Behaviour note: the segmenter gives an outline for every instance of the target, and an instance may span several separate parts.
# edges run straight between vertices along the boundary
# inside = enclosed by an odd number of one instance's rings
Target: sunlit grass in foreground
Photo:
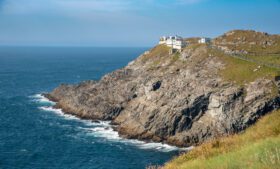
[[[248,168],[265,169],[265,168],[274,169],[279,168],[280,164],[280,110],[273,112],[259,120],[255,125],[249,128],[243,133],[236,135],[216,139],[203,144],[197,147],[191,151],[173,160],[164,167],[165,169],[169,169],[202,168],[212,169],[225,168]]]

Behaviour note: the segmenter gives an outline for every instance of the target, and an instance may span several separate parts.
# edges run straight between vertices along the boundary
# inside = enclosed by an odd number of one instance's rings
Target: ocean
[[[52,108],[53,103],[42,97],[42,93],[51,91],[61,83],[75,84],[85,80],[98,80],[105,74],[122,67],[148,49],[146,48],[105,48],[83,47],[0,47],[0,168],[7,169],[143,169],[149,165],[159,165],[163,164],[179,153],[179,149],[175,147],[158,143],[146,143],[141,141],[124,139],[120,137],[117,132],[113,131],[109,123],[105,121],[92,123],[90,120],[83,120],[69,115],[65,115],[62,111]]]

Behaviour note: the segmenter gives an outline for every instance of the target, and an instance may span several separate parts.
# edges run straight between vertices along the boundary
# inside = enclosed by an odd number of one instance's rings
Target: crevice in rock
[[[152,84],[152,91],[156,91],[157,90],[161,87],[162,81],[158,81]]]

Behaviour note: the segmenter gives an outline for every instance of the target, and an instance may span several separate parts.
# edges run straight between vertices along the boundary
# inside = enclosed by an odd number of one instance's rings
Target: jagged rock
[[[209,56],[207,47],[202,46],[195,49],[181,52],[186,56],[180,57],[183,61],[174,62],[168,52],[159,52],[157,48],[153,49],[146,55],[142,55],[127,66],[106,75],[99,82],[89,81],[76,85],[62,85],[57,88],[46,96],[52,100],[58,102],[56,106],[62,108],[66,113],[70,113],[86,119],[99,120],[112,120],[112,123],[117,125],[116,129],[123,137],[164,142],[179,146],[188,146],[198,144],[213,137],[241,131],[253,123],[260,117],[271,110],[279,107],[279,95],[271,95],[274,82],[273,80],[262,78],[243,86],[239,86],[232,82],[226,82],[220,77],[219,70],[224,69],[224,63],[219,57]],[[224,36],[229,36],[235,33],[230,31]],[[248,38],[241,38],[241,41],[246,41]],[[152,66],[159,62],[158,66]],[[158,52],[154,55],[154,50]]]

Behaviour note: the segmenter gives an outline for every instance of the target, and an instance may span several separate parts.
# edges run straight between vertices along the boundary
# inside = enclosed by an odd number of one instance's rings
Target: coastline
[[[158,45],[141,55],[126,66],[106,74],[99,81],[84,81],[78,84],[62,84],[49,93],[44,95],[49,99],[56,102],[55,108],[60,108],[67,114],[75,115],[82,119],[111,121],[111,124],[116,125],[114,129],[124,138],[165,143],[179,147],[185,147],[196,146],[214,138],[238,133],[246,129],[267,113],[280,107],[278,88],[279,83],[275,77],[278,73],[276,70],[250,62],[241,60],[228,53],[241,53],[245,51],[228,48],[223,48],[219,50],[226,40],[234,38],[240,39],[244,34],[253,38],[273,39],[275,36],[252,31],[236,31],[226,33],[216,38],[209,44],[201,44],[196,42],[187,46],[180,52],[170,53],[169,47],[163,44]],[[256,48],[263,48],[262,43],[256,43]],[[241,44],[248,43],[246,39]],[[233,43],[229,41],[229,47]]]
[[[49,102],[51,106],[46,106],[40,107],[40,109],[45,111],[54,112],[57,114],[66,118],[84,121],[88,123],[90,123],[94,125],[100,125],[104,127],[104,129],[100,128],[97,128],[97,130],[92,130],[92,132],[104,132],[106,133],[102,137],[112,141],[125,142],[129,143],[140,148],[141,149],[155,149],[155,150],[164,152],[177,151],[181,153],[183,152],[187,152],[193,149],[194,148],[193,146],[189,147],[179,147],[160,142],[154,142],[150,140],[145,140],[131,139],[120,136],[115,125],[111,123],[113,121],[103,121],[99,119],[82,118],[77,115],[74,113],[70,113],[66,111],[59,107],[55,101],[48,97],[48,94],[44,93],[33,96],[33,98],[37,98],[39,102]],[[109,138],[112,134],[114,138]],[[107,136],[105,135],[109,132],[110,132]]]

